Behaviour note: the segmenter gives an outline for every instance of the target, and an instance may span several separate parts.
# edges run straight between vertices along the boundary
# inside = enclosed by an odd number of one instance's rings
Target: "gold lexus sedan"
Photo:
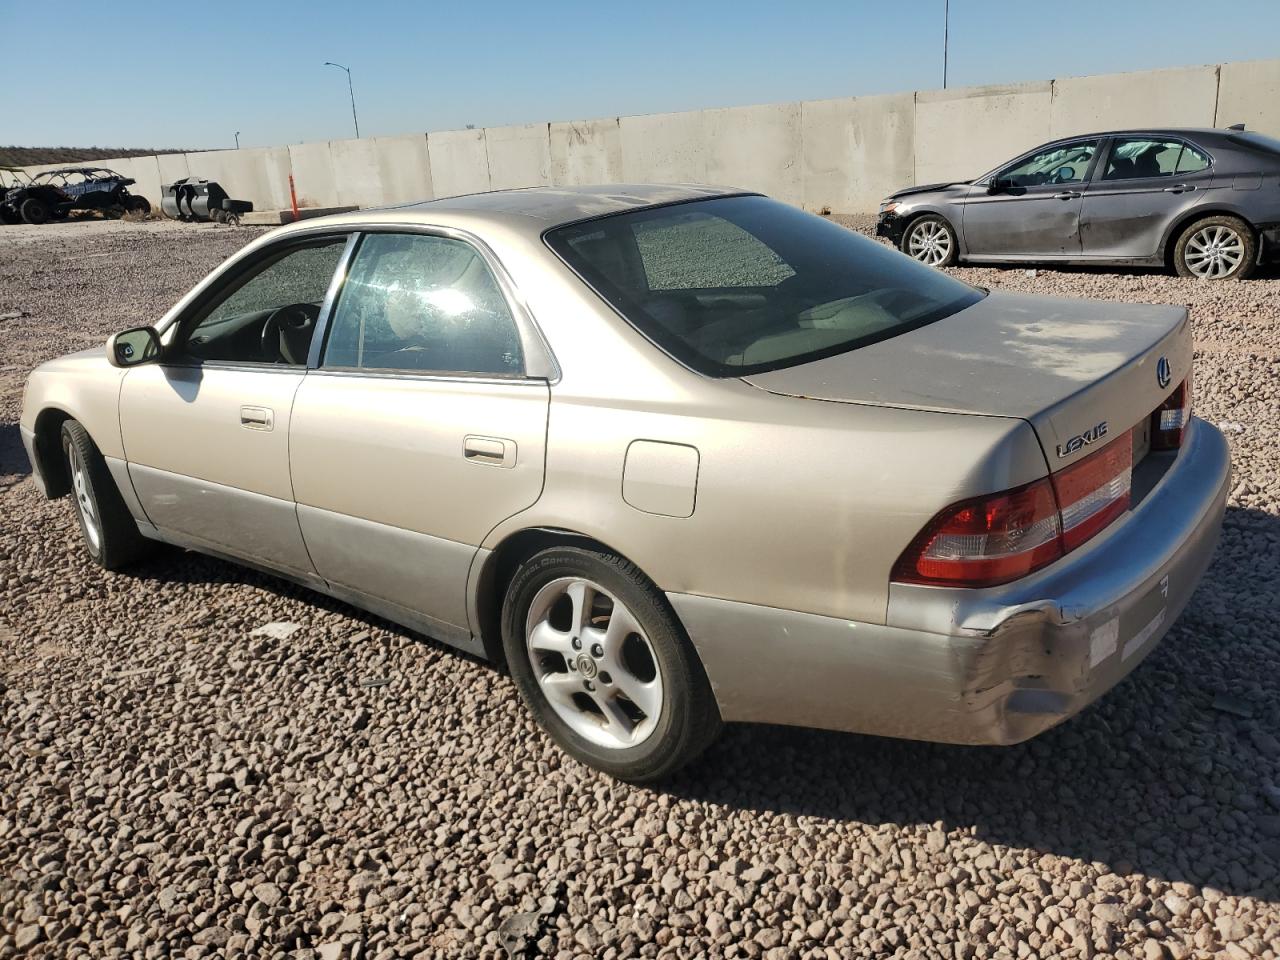
[[[1192,340],[1186,309],[1010,295],[974,288],[835,224],[762,196],[697,186],[616,186],[491,193],[301,222],[265,235],[221,266],[155,323],[114,334],[105,347],[47,362],[29,376],[21,425],[36,481],[50,498],[71,494],[88,551],[106,569],[124,568],[158,540],[267,569],[507,667],[536,719],[574,757],[625,780],[657,779],[693,758],[727,721],[762,721],[956,743],[1006,744],[1027,739],[1071,716],[1118,682],[1159,642],[1190,597],[1215,548],[1230,477],[1229,449],[1216,428],[1191,416]]]

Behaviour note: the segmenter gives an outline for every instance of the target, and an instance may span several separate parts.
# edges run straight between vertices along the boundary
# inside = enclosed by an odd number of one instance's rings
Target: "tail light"
[[[1187,377],[1166,399],[1152,415],[1151,430],[1151,449],[1158,451],[1177,450],[1181,445],[1184,434],[1191,415],[1192,395],[1192,376],[1189,372]]]
[[[1132,467],[1132,430],[1127,432],[1093,454],[1053,476],[1013,490],[961,502],[942,511],[906,549],[893,568],[892,579],[897,582],[964,587],[991,586],[1009,582],[1038,570],[1089,540],[1129,508]]]

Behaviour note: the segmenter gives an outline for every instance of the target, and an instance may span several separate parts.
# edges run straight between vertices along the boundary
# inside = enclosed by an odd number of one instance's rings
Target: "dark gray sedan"
[[[1164,266],[1183,276],[1215,280],[1247,277],[1260,262],[1280,256],[1280,140],[1235,127],[1226,129],[1171,129],[1118,131],[1066,138],[1042,145],[971,181],[918,186],[898,191],[881,204],[876,231],[915,259],[937,267],[958,262],[1043,262]]]

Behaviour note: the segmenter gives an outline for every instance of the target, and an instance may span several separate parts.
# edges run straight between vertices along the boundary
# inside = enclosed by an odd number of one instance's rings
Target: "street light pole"
[[[944,0],[944,50],[943,73],[943,89],[946,89],[947,85],[949,33],[949,0]]]
[[[332,62],[325,62],[325,65],[338,67],[346,72],[348,77],[349,92],[351,101],[353,118],[353,123],[355,130],[355,135],[358,140],[359,136],[359,129],[350,68],[343,65]]]
[[[240,132],[236,130],[235,135],[235,139],[236,149],[238,150],[240,146],[239,141]]]

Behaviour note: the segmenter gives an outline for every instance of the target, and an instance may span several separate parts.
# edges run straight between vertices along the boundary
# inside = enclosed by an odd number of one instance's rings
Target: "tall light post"
[[[238,150],[240,146],[239,141],[240,131],[235,131],[235,141],[236,149]]]
[[[949,38],[949,0],[944,0],[944,48],[943,71],[943,88],[946,89],[947,85],[948,52]]]
[[[359,136],[359,129],[350,68],[343,65],[332,62],[325,62],[324,65],[337,67],[344,70],[347,74],[348,78],[349,92],[351,100],[353,119],[353,123],[355,130],[355,135],[358,140]]]

